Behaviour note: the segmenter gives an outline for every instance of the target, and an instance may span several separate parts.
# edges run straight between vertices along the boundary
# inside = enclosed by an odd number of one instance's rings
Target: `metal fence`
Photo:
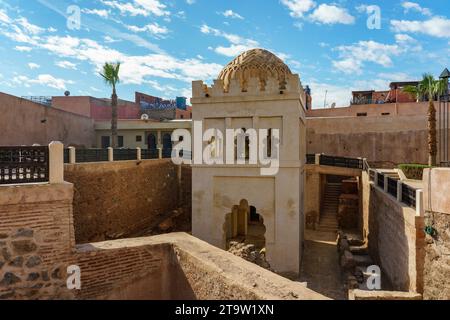
[[[37,146],[35,147],[0,147],[0,184],[15,184],[26,183],[49,182],[49,150],[48,146]]]
[[[172,149],[166,148],[168,149],[163,149],[162,152],[162,158],[166,159],[167,158],[171,158],[172,156]]]
[[[315,154],[307,154],[306,157],[306,164],[315,164]]]
[[[76,162],[78,163],[91,162],[95,162],[108,161],[108,149],[76,149]]]
[[[141,158],[145,160],[150,159],[158,159],[159,157],[159,153],[158,149],[142,149],[141,152]]]
[[[377,178],[377,184],[380,188],[384,189],[384,174],[383,174],[379,172],[378,171]]]
[[[416,206],[416,189],[415,189],[411,187],[406,184],[402,184],[402,202],[413,208],[417,207]]]
[[[360,159],[341,157],[331,156],[321,155],[320,158],[320,165],[324,165],[331,166],[348,168],[363,169],[363,161],[364,160]]]
[[[137,149],[114,149],[113,152],[113,157],[114,161],[118,161],[137,160],[138,154]]]
[[[398,180],[395,179],[391,177],[387,177],[387,181],[388,183],[387,187],[388,193],[397,198],[397,190]]]

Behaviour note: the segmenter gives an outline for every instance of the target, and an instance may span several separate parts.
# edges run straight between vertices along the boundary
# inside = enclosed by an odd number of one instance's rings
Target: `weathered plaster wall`
[[[442,299],[446,300],[450,299],[450,202],[449,198],[450,192],[450,169],[437,168],[431,170],[426,168],[423,179],[425,185],[424,192],[425,224],[431,226],[437,231],[435,236],[427,235],[425,247],[424,280],[424,299]]]
[[[367,116],[382,116],[382,114],[390,113],[388,115],[384,115],[383,118],[388,118],[397,115],[427,115],[428,103],[424,102],[417,103],[413,102],[408,103],[402,103],[376,104],[354,105],[348,107],[330,108],[323,108],[307,110],[307,117],[356,117],[358,113],[367,113]]]
[[[338,156],[367,158],[370,163],[377,167],[391,167],[401,163],[427,163],[427,121],[425,115],[412,115],[410,116],[392,116],[386,117],[379,116],[365,117],[349,117],[307,118],[307,153],[311,154],[322,153]]]
[[[142,232],[153,227],[164,220],[164,215],[168,214],[173,210],[185,205],[189,207],[188,196],[183,191],[190,192],[189,186],[190,182],[189,168],[183,167],[182,174],[183,179],[179,180],[176,166],[169,160],[144,160],[142,161],[130,161],[91,163],[65,165],[65,180],[74,184],[74,207],[75,237],[77,243],[83,243],[128,237]],[[179,199],[184,199],[184,204]],[[184,172],[185,168],[189,172]]]
[[[0,186],[0,299],[39,299],[72,298],[71,293],[66,290],[66,269],[69,264],[71,251],[75,246],[72,219],[72,203],[73,189],[70,183],[52,185],[44,184],[13,186]]]
[[[423,289],[421,272],[422,258],[420,251],[423,246],[424,233],[423,232],[423,217],[417,216],[415,210],[400,203],[394,198],[377,187],[370,183],[370,193],[368,201],[368,232],[369,250],[372,257],[381,268],[383,272],[382,279],[382,284],[389,289],[397,291],[409,291],[421,293]]]
[[[1,130],[0,139],[0,145],[8,146],[13,145],[27,145],[38,144],[45,145],[53,141],[60,141],[66,145],[74,145],[87,147],[91,147],[95,145],[95,139],[94,124],[92,119],[72,113],[37,104],[30,101],[2,93],[0,93],[0,126]]]

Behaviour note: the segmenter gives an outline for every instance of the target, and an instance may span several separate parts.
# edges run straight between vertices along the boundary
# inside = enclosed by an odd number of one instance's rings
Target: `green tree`
[[[105,83],[112,88],[111,105],[112,112],[111,129],[111,134],[112,138],[111,145],[114,149],[118,147],[117,129],[118,113],[118,99],[116,90],[116,86],[120,81],[119,77],[120,63],[104,63],[103,70],[100,74],[104,79]]]
[[[437,80],[430,74],[424,74],[422,79],[417,86],[407,86],[402,90],[415,96],[418,100],[423,97],[427,99],[429,103],[428,112],[428,154],[429,156],[428,165],[433,166],[437,166],[437,141],[436,118],[436,110],[434,104],[435,97],[442,95],[446,89],[446,82],[442,80]]]

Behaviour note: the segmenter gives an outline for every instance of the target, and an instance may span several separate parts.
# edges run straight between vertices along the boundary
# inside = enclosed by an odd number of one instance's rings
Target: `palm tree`
[[[417,97],[418,101],[422,97],[426,97],[429,103],[428,114],[428,147],[429,159],[428,164],[431,166],[436,166],[437,162],[436,155],[437,157],[437,142],[436,119],[436,110],[434,106],[434,101],[435,97],[442,95],[446,89],[446,82],[442,80],[438,80],[434,79],[433,75],[429,74],[424,74],[422,79],[417,86],[406,86],[403,91],[411,94]]]
[[[120,81],[119,77],[120,63],[106,63],[103,67],[103,72],[99,74],[104,78],[106,84],[112,87],[111,105],[112,111],[111,130],[111,134],[112,138],[111,145],[113,148],[117,148],[117,134],[117,129],[118,111],[117,109],[118,99],[116,91],[116,86]]]

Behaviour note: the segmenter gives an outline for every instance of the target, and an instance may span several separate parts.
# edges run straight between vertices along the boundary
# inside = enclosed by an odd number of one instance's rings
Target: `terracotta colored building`
[[[118,118],[123,120],[140,119],[145,112],[151,119],[159,120],[190,119],[192,107],[186,107],[186,109],[178,109],[175,100],[165,100],[161,98],[148,95],[139,92],[135,92],[135,102],[119,99],[118,104]],[[51,107],[91,118],[95,120],[111,120],[111,114],[110,99],[98,98],[87,96],[57,96],[51,98]]]

